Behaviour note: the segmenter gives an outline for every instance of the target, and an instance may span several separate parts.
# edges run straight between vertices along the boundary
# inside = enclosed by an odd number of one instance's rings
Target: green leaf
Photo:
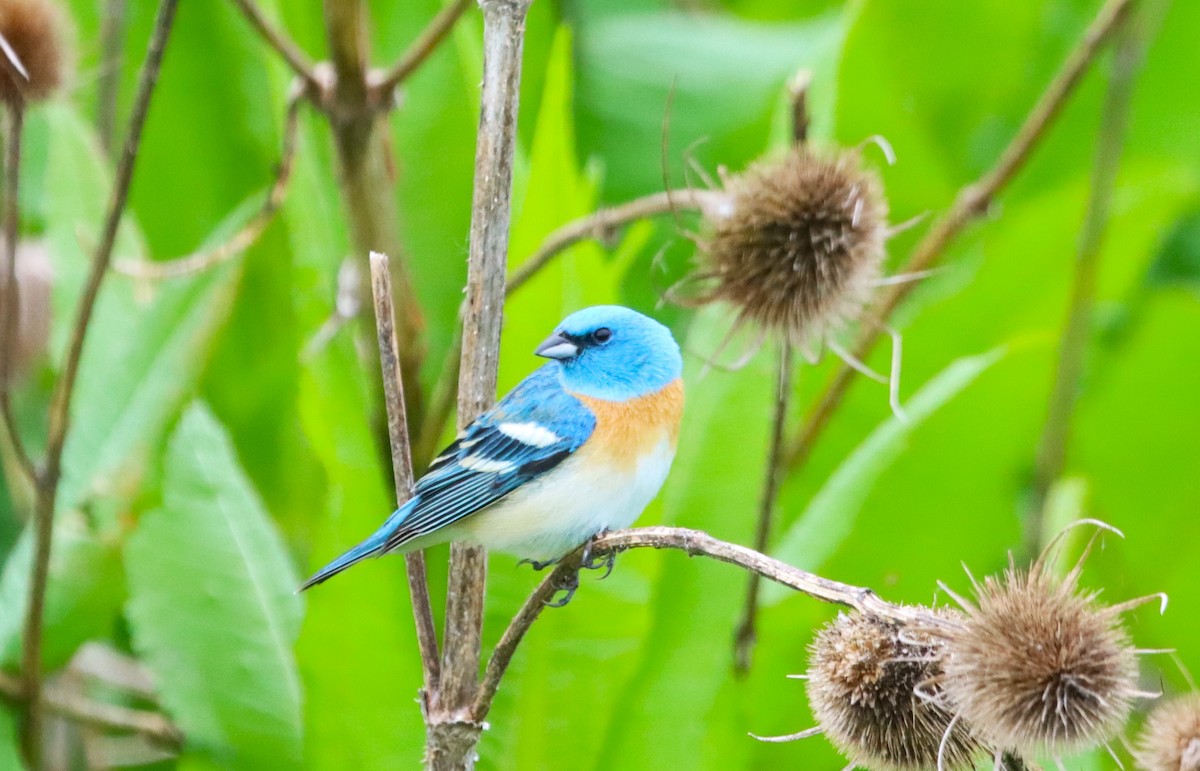
[[[955,361],[928,383],[904,405],[906,420],[891,415],[850,455],[828,479],[802,515],[786,533],[772,554],[784,562],[809,570],[818,570],[828,557],[841,546],[854,530],[857,515],[879,477],[902,453],[911,434],[930,416],[961,392],[1004,355],[1004,350],[995,350],[984,354]],[[764,592],[764,604],[771,604],[794,593],[771,584]]]
[[[21,771],[25,768],[20,755],[19,740],[17,729],[17,716],[7,704],[0,708],[0,771]]]
[[[294,593],[299,579],[274,526],[240,468],[226,433],[204,406],[195,405],[186,412],[170,442],[166,458],[163,508],[144,515],[128,543],[125,554],[130,596],[127,610],[135,648],[155,675],[163,703],[184,732],[190,745],[236,767],[299,768],[302,754],[301,687],[292,649],[299,632],[303,604]]]

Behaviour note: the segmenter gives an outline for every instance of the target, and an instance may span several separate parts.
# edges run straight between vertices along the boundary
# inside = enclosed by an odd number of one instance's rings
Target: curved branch
[[[256,242],[272,221],[285,200],[293,169],[300,103],[303,95],[301,89],[295,88],[289,98],[285,118],[282,152],[274,180],[266,198],[256,215],[227,240],[213,249],[166,261],[132,260],[119,260],[114,265],[115,271],[134,278],[152,280],[160,280],[183,277],[210,269],[242,253]]]
[[[1028,160],[1097,56],[1103,43],[1126,16],[1134,0],[1108,0],[1095,18],[996,163],[984,176],[960,190],[951,208],[938,220],[916,247],[908,261],[898,272],[906,274],[925,271],[938,262],[946,249],[969,224],[985,212],[991,202],[1011,181]],[[792,472],[803,466],[815,441],[839,406],[852,380],[852,368],[843,364],[808,416],[787,451],[787,464]],[[885,322],[916,287],[915,282],[890,285],[868,312],[866,316]],[[864,362],[883,333],[882,324],[861,332],[852,352],[852,357]]]
[[[378,96],[376,103],[383,104],[390,100],[383,98],[389,95],[423,63],[441,43],[453,28],[456,23],[474,3],[474,0],[455,0],[451,4],[444,7],[431,21],[390,70],[385,73],[380,81],[372,86]]]
[[[680,211],[699,211],[714,217],[726,196],[723,192],[693,188],[683,189],[654,193],[613,207],[599,210],[592,214],[565,224],[547,236],[539,249],[511,273],[506,285],[506,294],[511,294],[528,281],[562,251],[583,240],[605,240],[617,227],[644,218]]]
[[[898,605],[882,600],[873,590],[828,579],[800,569],[744,546],[723,541],[702,531],[665,526],[655,526],[604,533],[595,537],[591,544],[591,554],[617,553],[638,548],[673,549],[731,564],[822,601],[847,606],[864,613],[904,622],[917,621],[944,629],[953,623],[917,608]],[[471,719],[481,721],[486,717],[500,682],[519,644],[550,598],[581,565],[582,547],[562,559],[551,574],[544,579],[525,602],[501,637],[488,663],[480,690],[472,708]]]
[[[315,65],[296,43],[275,27],[264,17],[254,0],[232,0],[258,34],[272,49],[276,51],[294,73],[302,79],[308,87],[319,93],[321,89],[321,82],[315,72]]]

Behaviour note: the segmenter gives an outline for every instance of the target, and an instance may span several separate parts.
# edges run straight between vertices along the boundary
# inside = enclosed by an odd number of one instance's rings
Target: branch
[[[919,273],[936,264],[946,249],[968,224],[985,212],[990,203],[1008,184],[1028,160],[1034,149],[1045,135],[1096,56],[1107,37],[1124,18],[1134,0],[1107,0],[1079,42],[991,170],[978,180],[961,189],[950,209],[939,219],[916,247],[900,273]],[[843,363],[806,419],[797,436],[789,445],[786,464],[793,472],[803,466],[813,445],[840,404],[852,380],[853,369]],[[865,316],[882,322],[887,320],[915,287],[916,283],[901,283],[887,288]],[[853,359],[865,360],[883,333],[877,326],[861,332],[852,352]]]
[[[322,90],[322,84],[316,73],[315,65],[294,41],[272,25],[263,15],[254,0],[233,0],[255,31],[287,64],[292,71],[305,82],[306,86],[318,93]]]
[[[94,253],[70,336],[62,373],[55,387],[50,408],[45,468],[39,480],[34,521],[34,558],[22,651],[22,673],[25,680],[24,688],[29,704],[26,732],[32,767],[39,768],[42,700],[41,683],[43,615],[55,508],[63,451],[70,423],[70,407],[85,339],[100,287],[111,260],[119,225],[126,206],[143,129],[179,0],[161,0],[140,78],[126,138],[120,158],[100,241]]]
[[[103,0],[102,5],[102,14],[100,34],[101,46],[100,72],[97,85],[97,133],[107,156],[112,157],[117,153],[115,142],[118,106],[124,49],[124,42],[127,18],[127,0]]]
[[[134,733],[169,749],[177,750],[181,747],[183,737],[180,731],[168,718],[157,712],[133,709],[117,705],[92,700],[81,694],[56,686],[45,688],[43,699],[45,710],[78,723],[105,731]],[[25,698],[20,680],[0,671],[0,693],[16,702]]]
[[[777,368],[777,386],[774,413],[772,417],[772,430],[753,549],[760,552],[765,551],[769,542],[779,486],[784,474],[783,455],[787,415],[792,393],[793,367],[793,348],[786,340],[780,343],[781,348]],[[752,574],[748,581],[745,607],[742,620],[735,635],[735,670],[743,675],[749,671],[757,638],[756,621],[761,580],[758,574]]]
[[[819,600],[849,607],[864,613],[904,622],[918,621],[941,629],[955,622],[933,616],[921,609],[893,604],[881,599],[871,589],[837,582],[797,568],[749,548],[720,540],[702,531],[664,526],[655,526],[603,533],[592,540],[591,549],[593,555],[616,553],[638,548],[674,549],[686,552],[690,556],[703,556],[734,565]],[[488,664],[472,713],[480,721],[486,716],[499,684],[516,648],[549,599],[579,568],[583,547],[563,559],[551,574],[544,579],[526,601],[502,636]]]
[[[401,506],[411,497],[414,481],[402,376],[394,326],[391,283],[387,255],[372,252],[370,259],[372,289],[388,424],[397,505]],[[440,671],[438,643],[428,588],[425,556],[423,550],[405,554],[407,575],[424,675],[425,690],[429,694],[437,693],[439,687]]]
[[[21,437],[12,407],[10,395],[11,384],[15,374],[11,365],[16,353],[21,300],[16,269],[19,234],[19,199],[21,148],[23,129],[23,105],[9,104],[10,127],[5,163],[3,232],[4,244],[4,274],[0,278],[0,287],[6,295],[0,301],[3,315],[0,319],[0,416],[19,468],[32,481],[36,483],[37,471]]]
[[[242,253],[256,242],[272,221],[285,200],[294,162],[300,103],[304,96],[299,83],[293,90],[287,104],[283,134],[283,148],[274,181],[259,211],[246,224],[223,243],[212,249],[167,261],[120,260],[113,267],[118,272],[137,279],[160,280],[183,277],[210,269]]]
[[[599,210],[592,214],[565,224],[546,237],[539,249],[512,272],[506,287],[506,293],[510,294],[522,286],[561,252],[577,243],[587,239],[607,240],[616,228],[634,221],[658,215],[683,211],[699,211],[713,217],[726,197],[722,192],[691,188],[654,193],[614,207]]]
[[[391,101],[390,96],[437,48],[453,28],[456,23],[474,3],[473,0],[454,0],[451,4],[443,7],[400,58],[394,66],[382,76],[382,80],[372,86],[378,95],[375,101],[381,105]]]
[[[1071,426],[1092,325],[1096,283],[1099,271],[1101,247],[1108,223],[1112,199],[1119,167],[1135,77],[1140,63],[1142,43],[1133,23],[1124,24],[1117,42],[1108,89],[1101,117],[1090,196],[1080,237],[1068,313],[1061,339],[1058,364],[1036,460],[1030,500],[1024,525],[1024,547],[1027,554],[1036,555],[1042,547],[1046,498],[1052,485],[1063,471]]]
[[[469,424],[495,401],[511,208],[512,180],[525,16],[533,0],[481,0],[484,21],[484,66],[480,121],[477,141],[458,407],[460,427]],[[470,768],[481,725],[467,713],[477,693],[486,573],[486,552],[480,547],[457,543],[451,546],[450,583],[448,587],[442,685],[438,715],[430,727],[427,762],[434,769]]]

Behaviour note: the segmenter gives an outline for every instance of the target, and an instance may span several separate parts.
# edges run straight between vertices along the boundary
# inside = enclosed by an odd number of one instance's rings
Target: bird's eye
[[[595,330],[592,334],[592,338],[598,343],[602,344],[608,342],[613,337],[613,333],[611,329],[604,327]]]

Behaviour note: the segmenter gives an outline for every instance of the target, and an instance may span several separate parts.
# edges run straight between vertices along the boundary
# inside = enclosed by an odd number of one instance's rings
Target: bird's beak
[[[560,333],[556,332],[548,338],[535,350],[535,354],[547,358],[561,360],[571,358],[578,354],[580,348]]]

